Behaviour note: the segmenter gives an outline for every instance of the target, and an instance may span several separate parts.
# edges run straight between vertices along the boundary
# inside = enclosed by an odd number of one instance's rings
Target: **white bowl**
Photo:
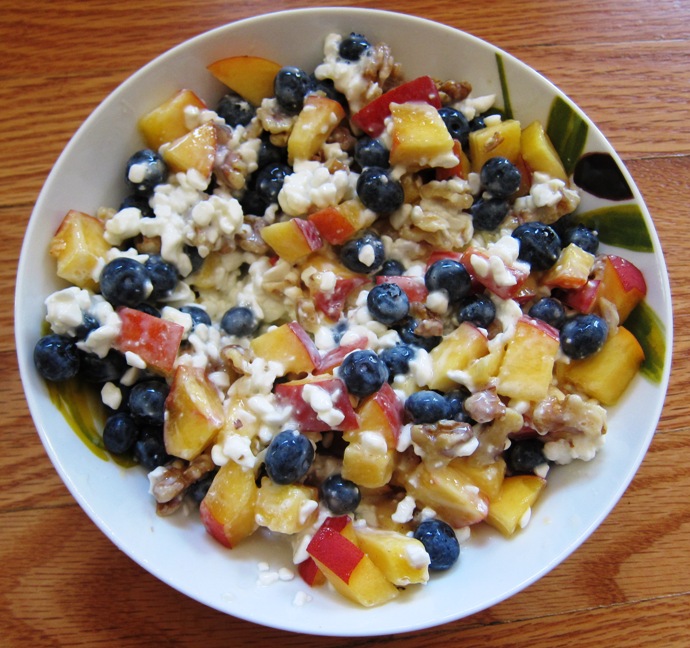
[[[407,15],[372,10],[335,8],[297,10],[266,15],[227,25],[187,41],[144,67],[113,92],[79,129],[55,165],[39,197],[27,229],[17,277],[15,321],[20,370],[29,406],[41,439],[55,467],[77,501],[104,533],[122,550],[152,574],[192,598],[218,610],[261,624],[298,632],[328,635],[384,635],[435,626],[481,611],[522,590],[560,563],[592,533],[619,500],[643,459],[660,416],[669,376],[672,322],[670,292],[663,255],[650,217],[634,184],[615,152],[595,126],[557,89],[529,67],[485,42],[449,27]],[[588,132],[584,151],[606,151],[616,161],[634,196],[624,204],[631,205],[638,224],[649,233],[647,249],[619,252],[641,267],[650,288],[646,303],[655,315],[661,342],[654,380],[639,375],[621,402],[611,409],[606,445],[594,461],[551,470],[549,485],[528,526],[509,541],[488,530],[474,532],[455,569],[433,577],[428,585],[379,608],[358,608],[326,588],[309,591],[299,578],[266,586],[257,585],[259,561],[266,561],[272,569],[291,565],[288,552],[265,540],[253,539],[228,552],[207,535],[196,517],[157,518],[143,470],[123,468],[90,452],[50,400],[46,385],[33,368],[32,349],[41,333],[46,295],[61,287],[47,253],[50,238],[69,208],[92,213],[100,206],[119,204],[124,160],[142,145],[136,126],[137,118],[182,87],[191,88],[211,103],[221,95],[221,87],[204,69],[209,62],[232,55],[253,54],[311,70],[322,59],[322,39],[331,32],[358,31],[389,44],[409,79],[421,74],[472,81],[475,96],[491,92],[501,97],[501,62],[513,112],[524,123],[537,119],[547,122],[554,97],[583,121]],[[581,211],[616,204],[585,193]],[[301,606],[295,604],[296,595],[307,590],[313,600]]]

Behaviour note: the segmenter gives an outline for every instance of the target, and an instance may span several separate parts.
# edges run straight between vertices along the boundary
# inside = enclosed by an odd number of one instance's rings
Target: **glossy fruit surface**
[[[351,34],[342,40],[339,46],[339,54],[341,58],[351,61],[358,61],[364,53],[371,48],[371,45],[364,35],[353,32]]]
[[[555,328],[560,329],[566,321],[566,311],[564,306],[558,299],[551,297],[543,297],[533,304],[527,313],[532,317],[544,321]]]
[[[452,138],[460,142],[463,149],[467,148],[469,141],[470,124],[463,113],[456,109],[448,106],[444,106],[438,111],[446,126]]]
[[[255,331],[258,323],[255,315],[249,307],[237,306],[229,309],[225,312],[221,320],[221,327],[227,334],[237,336],[249,336]]]
[[[445,396],[437,392],[429,390],[422,390],[412,394],[405,400],[405,412],[414,424],[424,424],[433,423],[450,417],[451,412],[449,403]]]
[[[74,340],[66,336],[55,334],[50,334],[39,339],[34,348],[33,359],[37,370],[44,379],[51,381],[62,381],[74,377],[79,369],[79,353]]]
[[[438,571],[447,570],[458,561],[460,550],[459,543],[452,527],[439,519],[430,519],[422,522],[413,533],[414,537],[421,541],[430,557],[429,569]]]
[[[103,297],[115,306],[127,306],[134,307],[145,301],[152,292],[152,284],[145,266],[136,260],[128,257],[119,257],[107,263],[101,272],[99,281]]]
[[[294,430],[284,430],[274,437],[266,451],[265,460],[266,471],[273,482],[283,485],[294,483],[302,479],[308,471],[314,458],[314,448],[307,437]]]
[[[360,397],[365,397],[377,391],[388,380],[388,370],[385,364],[377,354],[370,350],[356,350],[345,357],[340,369],[339,376],[344,382],[350,394]]]
[[[207,311],[200,307],[195,305],[184,305],[178,310],[191,316],[192,320],[192,330],[201,324],[208,326],[212,326],[212,321],[210,316]]]
[[[508,214],[509,208],[509,204],[504,198],[498,197],[485,198],[481,197],[475,201],[470,209],[474,228],[478,230],[483,230],[490,231],[496,229]]]
[[[364,169],[358,178],[356,188],[358,197],[367,208],[379,214],[390,214],[400,207],[404,200],[404,192],[401,183],[392,178],[384,168],[371,166]]]
[[[448,296],[450,302],[457,302],[468,294],[471,288],[471,278],[467,270],[463,264],[458,261],[449,258],[445,258],[434,262],[427,270],[425,276],[425,285],[429,291],[444,291]]]
[[[302,109],[305,97],[313,88],[314,84],[309,74],[297,67],[292,66],[282,67],[277,74],[274,81],[274,86],[275,96],[281,108],[290,114],[296,114]]]
[[[354,159],[359,164],[362,169],[369,167],[387,168],[390,163],[390,152],[380,140],[366,136],[357,139],[354,150]]]
[[[169,386],[165,382],[158,380],[145,380],[134,385],[129,395],[129,409],[136,422],[141,425],[151,425],[162,426],[164,422],[165,410],[165,401],[169,392]]]
[[[159,299],[168,295],[175,287],[179,277],[177,269],[173,264],[167,262],[159,255],[152,255],[145,261],[144,266],[147,272],[153,288],[150,297],[153,299]]]
[[[336,515],[343,515],[355,511],[361,500],[361,494],[359,488],[353,481],[343,478],[341,474],[333,474],[326,478],[321,484],[319,488],[319,495],[320,499],[327,507],[330,511]]]
[[[389,381],[391,381],[398,375],[408,374],[410,361],[415,357],[415,352],[414,348],[406,344],[400,344],[384,349],[380,354],[380,358],[385,364],[389,373]]]
[[[392,283],[383,283],[375,285],[367,296],[367,304],[370,314],[375,320],[384,324],[391,325],[401,320],[407,316],[409,311],[409,300],[406,294],[399,285]]]
[[[103,441],[107,450],[115,454],[124,454],[130,451],[136,442],[139,433],[139,429],[133,417],[129,413],[120,412],[109,417],[106,421],[103,431]]]
[[[504,454],[507,465],[512,474],[531,474],[540,465],[547,463],[543,450],[543,442],[538,439],[530,439],[514,440]]]
[[[521,174],[517,167],[507,159],[499,156],[491,158],[483,164],[480,174],[480,179],[483,187],[495,197],[505,198],[516,192],[520,186],[521,180]]]
[[[340,251],[340,259],[344,266],[353,272],[363,274],[367,274],[375,272],[379,270],[383,264],[385,252],[381,238],[376,234],[372,232],[365,232],[361,236],[351,239],[343,245]]]
[[[520,242],[519,259],[529,263],[533,271],[547,270],[555,264],[559,257],[562,249],[560,238],[556,232],[551,226],[538,222],[531,222],[520,225],[512,232],[512,236]]]
[[[496,315],[496,307],[493,301],[487,295],[480,295],[464,299],[460,304],[457,315],[458,322],[468,321],[481,328],[487,329],[495,319]]]
[[[604,319],[594,314],[584,314],[573,317],[564,324],[560,332],[560,342],[562,351],[572,359],[582,359],[592,355],[601,349],[608,337],[608,325]]]
[[[152,193],[155,186],[162,183],[166,180],[168,172],[168,168],[162,157],[156,152],[150,149],[143,149],[133,154],[127,161],[126,166],[125,180],[130,188],[137,193],[146,195]]]
[[[255,108],[246,100],[236,93],[231,91],[225,94],[220,100],[216,108],[216,113],[223,118],[228,126],[235,127],[239,125],[246,126],[252,120],[256,113]]]

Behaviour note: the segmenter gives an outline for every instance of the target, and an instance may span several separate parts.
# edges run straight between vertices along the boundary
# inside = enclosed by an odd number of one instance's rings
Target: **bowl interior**
[[[17,278],[15,321],[20,370],[32,416],[51,460],[79,504],[114,543],[152,574],[193,598],[219,610],[262,624],[299,632],[330,635],[376,635],[413,630],[447,622],[480,611],[521,590],[558,564],[585,540],[620,498],[643,458],[659,418],[668,379],[672,328],[668,280],[660,246],[648,213],[634,184],[615,152],[596,127],[551,84],[519,61],[474,37],[445,26],[403,14],[357,9],[311,9],[271,14],[227,25],[184,43],[141,69],[107,98],[76,133],[54,167],[37,202],[27,230]],[[325,588],[309,592],[299,578],[266,586],[257,585],[259,561],[266,561],[272,569],[291,565],[289,551],[263,535],[231,551],[224,550],[204,532],[196,513],[158,519],[143,470],[123,468],[90,452],[52,403],[45,385],[32,368],[32,348],[40,335],[44,315],[43,298],[61,286],[47,253],[50,238],[69,208],[93,213],[100,206],[120,203],[124,162],[142,144],[136,129],[137,118],[182,87],[191,88],[211,104],[221,95],[221,86],[205,70],[207,64],[219,58],[250,53],[311,70],[322,59],[322,39],[331,32],[358,31],[391,45],[395,58],[403,64],[407,79],[422,74],[471,81],[476,96],[490,92],[502,96],[498,60],[502,63],[514,115],[526,124],[533,119],[547,120],[554,97],[560,97],[589,127],[584,151],[608,151],[621,167],[649,233],[651,250],[620,252],[642,268],[649,286],[648,306],[655,313],[666,343],[662,368],[654,382],[639,376],[622,402],[611,410],[606,445],[593,463],[578,462],[551,472],[549,485],[527,528],[509,541],[488,530],[473,532],[471,541],[463,548],[460,565],[446,574],[434,576],[427,587],[380,608],[364,610],[354,606]],[[581,210],[608,206],[608,201],[586,194]],[[295,604],[299,592],[307,592],[313,598],[303,606]]]

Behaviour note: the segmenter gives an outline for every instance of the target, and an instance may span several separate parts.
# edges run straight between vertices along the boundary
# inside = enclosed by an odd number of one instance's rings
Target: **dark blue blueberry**
[[[102,358],[95,354],[86,352],[80,352],[80,362],[79,377],[86,382],[98,384],[118,381],[127,370],[128,366],[123,354],[115,349],[111,349],[106,356]]]
[[[470,209],[474,230],[489,231],[495,230],[501,224],[508,214],[510,207],[508,201],[502,198],[478,198],[473,204]]]
[[[425,335],[418,332],[419,322],[413,318],[411,316],[399,324],[396,328],[401,339],[404,343],[418,347],[424,350],[429,351],[439,345],[442,340],[442,336],[434,335]]]
[[[414,348],[406,344],[400,344],[384,349],[380,354],[381,359],[387,367],[389,374],[388,382],[392,382],[395,376],[408,373],[410,361],[414,358],[415,354]]]
[[[272,163],[286,163],[287,159],[287,147],[279,147],[272,143],[270,139],[270,134],[264,132],[261,137],[261,144],[259,150],[257,162],[258,168],[260,169]]]
[[[404,201],[404,192],[401,183],[390,176],[385,168],[371,166],[364,169],[357,180],[356,191],[359,198],[365,207],[379,214],[389,214],[400,208]]]
[[[99,280],[101,292],[104,298],[114,306],[125,306],[134,307],[143,302],[147,299],[152,289],[152,285],[147,271],[144,265],[134,259],[123,257],[119,257],[107,263],[101,272]]]
[[[543,443],[539,439],[531,438],[519,440],[512,440],[509,448],[505,451],[504,456],[507,466],[512,474],[530,474],[534,472],[535,468],[547,462],[543,452]]]
[[[148,195],[152,194],[155,186],[162,183],[166,180],[168,172],[168,168],[162,157],[156,152],[150,149],[143,149],[133,154],[127,161],[126,166],[125,180],[129,187],[134,191],[140,194]]]
[[[481,130],[486,127],[485,121],[483,115],[476,115],[473,119],[469,121],[470,130],[471,132]]]
[[[192,267],[192,272],[195,272],[200,269],[203,264],[204,259],[199,252],[198,248],[194,246],[190,245],[185,245],[183,250],[189,259]]]
[[[74,339],[63,335],[49,334],[39,339],[34,348],[33,358],[35,367],[44,379],[55,382],[69,379],[77,375],[80,364],[80,355]]]
[[[154,306],[148,303],[141,303],[134,307],[138,310],[154,317],[161,318],[161,311]]]
[[[457,313],[458,322],[468,321],[479,327],[486,329],[489,327],[496,317],[496,307],[493,301],[487,295],[478,295],[464,299],[461,303]]]
[[[307,473],[314,459],[314,449],[310,440],[305,436],[294,430],[285,430],[276,435],[271,442],[265,454],[265,467],[269,477],[274,483],[283,485],[295,483],[303,478]]]
[[[340,321],[333,327],[332,332],[334,342],[339,343],[343,336],[348,330],[348,321],[344,319]]]
[[[207,493],[218,471],[216,470],[211,470],[205,474],[187,488],[187,493],[196,504],[199,505]]]
[[[177,284],[179,276],[176,266],[166,261],[159,255],[151,255],[144,264],[153,287],[150,297],[155,300],[162,298],[170,294]]]
[[[261,199],[262,199],[268,204],[277,202],[278,196],[283,185],[286,176],[292,174],[292,169],[288,165],[275,162],[264,167],[257,172],[255,183],[255,191]]]
[[[224,313],[220,323],[221,329],[229,335],[238,336],[238,337],[251,335],[256,330],[258,323],[256,316],[250,308],[241,306],[237,306],[231,308]]]
[[[139,437],[135,443],[133,449],[133,456],[136,461],[148,471],[151,471],[170,462],[174,458],[167,453],[164,442],[162,426],[147,427],[140,431]]]
[[[464,149],[468,148],[469,142],[470,125],[464,114],[458,110],[451,107],[442,107],[438,111],[444,122],[452,138],[459,141]]]
[[[521,174],[517,167],[507,159],[503,157],[498,156],[491,158],[484,163],[480,172],[480,179],[484,188],[495,197],[505,198],[516,192],[520,186],[521,180]]]
[[[367,303],[368,309],[373,319],[387,325],[391,325],[403,319],[408,315],[410,306],[408,296],[400,286],[394,283],[382,283],[374,286],[369,292],[367,296]]]
[[[460,552],[460,547],[455,533],[451,526],[439,519],[427,519],[421,523],[414,532],[414,537],[422,543],[430,557],[429,569],[437,571],[447,570],[457,562]]]
[[[262,196],[254,189],[250,189],[243,194],[240,200],[244,215],[263,216],[271,202]]]
[[[181,312],[191,315],[192,321],[192,329],[196,328],[198,325],[203,324],[207,326],[211,326],[212,322],[211,318],[207,312],[199,306],[193,305],[186,305],[179,308]]]
[[[132,415],[122,412],[109,416],[105,424],[102,437],[106,450],[114,454],[122,455],[128,453],[133,447],[139,435],[139,429]]]
[[[560,331],[560,343],[563,353],[573,359],[581,359],[592,355],[601,349],[608,336],[608,326],[604,319],[594,314],[581,314],[573,317],[564,324]]]
[[[89,334],[98,328],[100,325],[99,321],[92,315],[88,313],[83,313],[82,323],[75,329],[75,335],[78,340],[83,340],[87,339]]]
[[[444,291],[448,296],[450,302],[453,303],[457,302],[469,294],[471,287],[471,277],[464,265],[458,261],[449,258],[445,258],[434,262],[427,270],[425,276],[425,285],[429,291]]]
[[[360,397],[365,397],[379,390],[388,378],[388,370],[386,365],[374,351],[368,350],[356,350],[346,356],[340,367],[339,376],[344,382],[350,394]]]
[[[360,59],[363,54],[371,48],[371,45],[364,35],[353,32],[350,35],[342,40],[339,46],[339,56],[344,59],[350,61],[356,61]]]
[[[367,274],[376,272],[381,268],[384,261],[384,247],[381,238],[373,232],[365,232],[361,236],[351,239],[344,244],[340,250],[340,261],[351,271],[362,274]]]
[[[142,217],[151,218],[155,216],[153,209],[149,206],[149,200],[148,196],[140,194],[132,194],[124,198],[119,207],[119,211],[128,208],[137,208],[141,212]]]
[[[512,232],[512,236],[519,241],[519,259],[528,262],[533,270],[539,271],[551,268],[559,258],[562,248],[560,238],[553,227],[540,222],[531,222],[521,224]]]
[[[377,274],[377,276],[402,276],[405,271],[405,267],[399,260],[388,259],[384,261],[380,271]]]
[[[448,418],[460,422],[465,422],[471,424],[475,423],[472,418],[465,412],[464,403],[470,392],[461,388],[447,393],[445,396],[449,407]]]
[[[223,118],[228,126],[235,127],[240,125],[245,126],[250,123],[256,113],[255,108],[238,94],[232,91],[230,91],[221,98],[216,108],[216,113]]]
[[[278,71],[274,83],[274,91],[277,102],[284,111],[291,114],[295,114],[300,112],[303,106],[305,96],[311,92],[314,88],[314,83],[311,77],[303,70],[299,68],[291,66],[287,66]]]
[[[343,478],[341,474],[332,474],[323,481],[319,488],[319,498],[334,515],[343,515],[355,511],[361,500],[361,494],[358,486],[353,481]]]
[[[528,316],[541,320],[558,329],[562,327],[566,319],[566,311],[564,305],[557,299],[550,297],[545,297],[540,299],[531,306],[528,312]]]
[[[347,99],[344,94],[337,90],[332,79],[318,79],[312,74],[311,76],[313,84],[313,89],[311,94],[318,94],[330,99],[338,102],[346,111],[348,108],[348,104]]]
[[[578,224],[568,228],[560,235],[563,249],[572,243],[591,254],[596,255],[599,247],[599,238],[596,232],[582,224]]]
[[[413,393],[406,399],[404,408],[407,415],[412,422],[416,424],[428,424],[437,422],[449,418],[451,413],[450,403],[443,394],[429,390],[422,390]]]
[[[152,379],[140,382],[134,385],[130,392],[128,401],[129,407],[129,411],[139,425],[162,426],[164,422],[165,402],[169,392],[169,387],[164,381]]]
[[[387,168],[390,164],[390,153],[388,149],[379,139],[375,139],[367,136],[362,136],[357,140],[354,150],[354,159],[359,164],[362,169],[369,167]]]

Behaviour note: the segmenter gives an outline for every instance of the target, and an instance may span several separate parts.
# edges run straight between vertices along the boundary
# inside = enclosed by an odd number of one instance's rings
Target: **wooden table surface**
[[[253,2],[154,0],[28,0],[24,3],[1,0],[0,137],[0,213],[5,233],[1,240],[0,283],[3,295],[0,382],[4,414],[0,423],[0,642],[4,646],[304,646],[505,646],[690,647],[690,374],[686,360],[690,345],[690,283],[687,272],[687,240],[678,227],[687,217],[690,169],[690,2],[686,0],[600,0],[594,4],[556,0],[496,0],[485,2],[407,0],[367,2],[359,6],[403,11],[450,24],[496,44],[537,69],[567,93],[596,122],[626,162],[652,213],[667,259],[675,307],[674,365],[667,400],[654,440],[637,476],[610,516],[578,551],[540,581],[507,601],[469,618],[422,632],[371,639],[318,638],[264,628],[218,613],[172,590],[126,557],[95,527],[70,496],[44,452],[27,409],[18,376],[12,322],[14,280],[22,238],[34,202],[52,165],[74,131],[104,97],[144,63],[187,38],[228,22],[269,11],[308,6],[308,2],[259,0]]]

